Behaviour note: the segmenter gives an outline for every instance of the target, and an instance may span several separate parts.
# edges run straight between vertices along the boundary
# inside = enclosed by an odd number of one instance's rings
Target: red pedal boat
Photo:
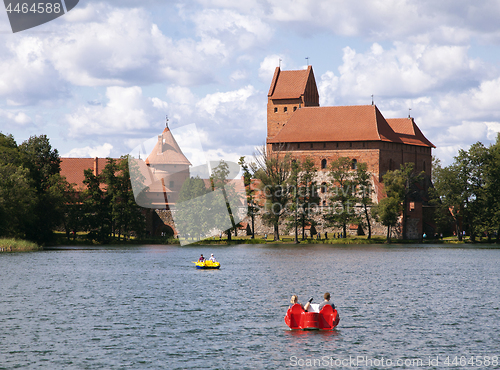
[[[315,330],[331,330],[338,325],[340,318],[336,309],[333,309],[330,305],[326,305],[318,312],[306,312],[300,304],[295,304],[289,308],[284,319],[286,324],[292,329]],[[314,305],[313,309],[318,307],[320,305]]]

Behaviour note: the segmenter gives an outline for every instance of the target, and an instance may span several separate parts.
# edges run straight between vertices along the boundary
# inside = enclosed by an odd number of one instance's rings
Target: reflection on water
[[[355,356],[373,358],[410,359],[439,356],[441,363],[426,368],[445,368],[443,362],[446,356],[498,356],[500,305],[500,274],[499,270],[500,250],[399,246],[314,246],[226,246],[168,247],[157,246],[94,248],[77,248],[22,254],[1,254],[0,259],[0,368],[101,369],[186,369],[190,368],[253,369],[279,369],[295,367],[291,359],[314,360],[325,356],[339,360]],[[291,294],[297,294],[303,303],[311,296],[319,303],[325,290],[330,292],[342,319],[335,331],[291,331],[283,322]],[[192,262],[201,254],[214,253],[221,264],[221,270],[197,270]]]

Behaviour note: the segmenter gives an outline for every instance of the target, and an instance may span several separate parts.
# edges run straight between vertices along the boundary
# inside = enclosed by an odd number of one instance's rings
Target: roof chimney
[[[96,176],[98,175],[98,157],[95,157],[94,160],[94,172],[93,170],[94,176]]]

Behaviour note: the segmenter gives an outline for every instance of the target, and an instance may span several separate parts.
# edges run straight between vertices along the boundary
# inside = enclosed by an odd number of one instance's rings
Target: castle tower
[[[319,96],[312,68],[312,66],[309,66],[304,70],[281,71],[279,67],[276,68],[268,95],[267,116],[267,138],[269,139],[275,136],[284,125],[285,125],[296,110],[302,107],[308,107],[319,106]]]
[[[155,178],[160,181],[163,188],[163,192],[168,196],[168,203],[172,204],[176,202],[183,183],[189,178],[189,167],[191,164],[182,152],[171,132],[167,126],[160,136],[158,134],[158,140],[145,162],[152,172]],[[154,192],[157,188],[153,186],[152,191]]]

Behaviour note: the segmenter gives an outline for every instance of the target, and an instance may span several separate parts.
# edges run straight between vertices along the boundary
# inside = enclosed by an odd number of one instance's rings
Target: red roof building
[[[359,163],[366,163],[372,175],[372,182],[375,190],[374,200],[378,202],[384,195],[382,177],[387,171],[398,169],[405,163],[413,163],[415,172],[424,172],[428,180],[431,176],[432,150],[435,146],[426,138],[411,117],[405,118],[386,119],[375,105],[351,106],[339,106],[319,107],[319,96],[312,67],[303,70],[283,71],[277,66],[268,92],[267,119],[267,149],[269,153],[289,153],[295,158],[302,160],[309,156],[313,160],[319,170],[317,179],[321,185],[327,184],[330,163],[341,157],[349,157],[353,162],[353,168]],[[408,211],[409,218],[413,218],[414,236],[421,235],[424,225],[421,202]],[[326,193],[321,202],[323,206],[328,204]]]
[[[415,171],[423,171],[430,177],[432,156],[431,151],[435,146],[424,136],[412,118],[386,119],[375,105],[355,106],[341,106],[319,107],[319,97],[312,68],[310,65],[306,70],[286,71],[276,68],[268,95],[267,122],[267,138],[268,150],[290,152],[296,158],[312,157],[321,171],[327,171],[330,162],[340,157],[348,157],[357,162],[364,162],[368,164],[368,170],[382,182],[382,175],[389,170],[399,169],[400,165],[409,162],[415,163]]]

